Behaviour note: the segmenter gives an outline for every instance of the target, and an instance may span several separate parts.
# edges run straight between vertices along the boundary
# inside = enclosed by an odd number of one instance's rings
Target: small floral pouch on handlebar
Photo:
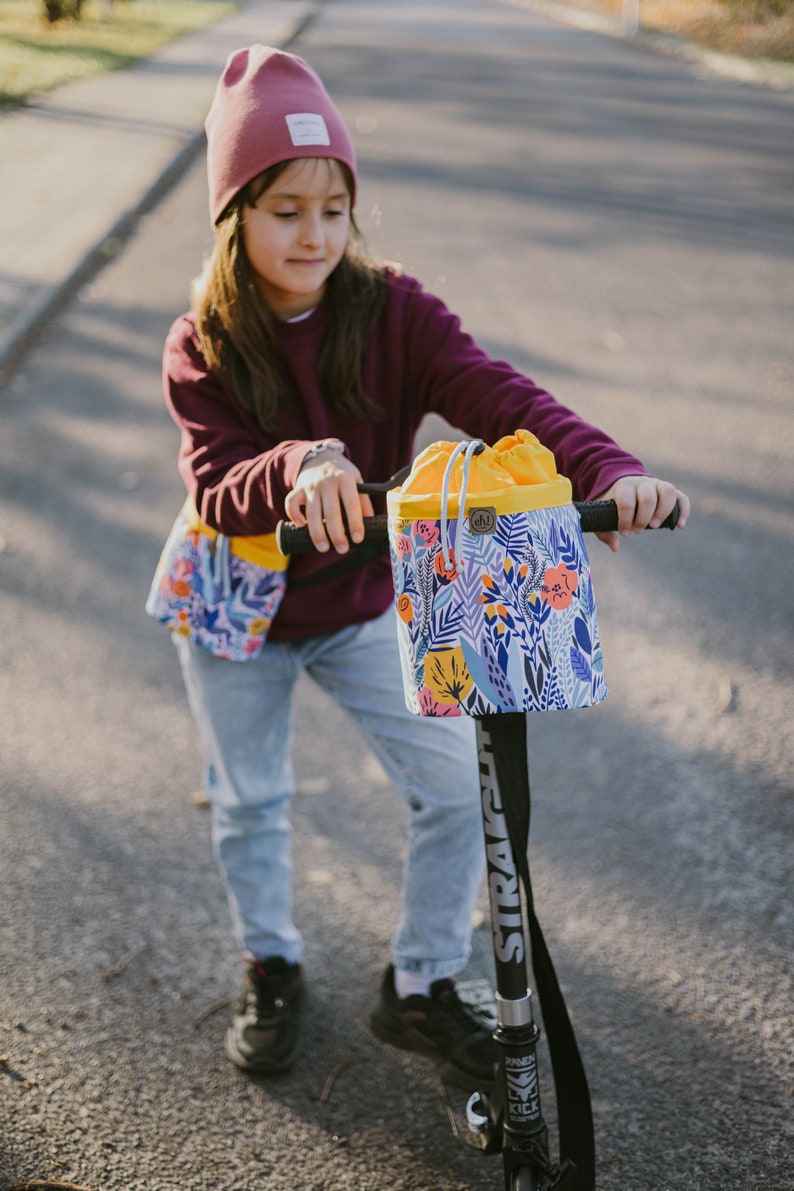
[[[569,481],[557,473],[553,455],[529,432],[521,430],[489,447],[480,442],[436,442],[419,455],[407,480],[388,494],[389,532],[406,703],[413,713],[426,716],[448,716],[579,708],[596,704],[606,697],[595,603],[588,558]]]
[[[161,554],[146,604],[147,613],[174,632],[206,648],[219,657],[235,661],[246,661],[260,652],[285,591],[288,559],[279,552],[274,534],[246,537],[225,537],[201,522],[192,500],[188,499],[178,515]]]

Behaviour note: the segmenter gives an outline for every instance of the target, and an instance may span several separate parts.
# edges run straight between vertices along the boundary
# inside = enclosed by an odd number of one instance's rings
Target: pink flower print
[[[172,574],[175,579],[187,579],[193,574],[194,568],[192,562],[185,558],[178,558],[173,562]]]
[[[425,685],[419,693],[418,697],[420,708],[420,714],[424,716],[441,717],[460,716],[461,712],[459,706],[452,704],[442,704],[437,701],[432,691]]]
[[[400,534],[396,539],[395,544],[395,551],[399,558],[404,558],[412,553],[412,545],[410,539],[405,535]]]
[[[439,530],[437,524],[431,521],[421,520],[416,522],[415,527],[415,533],[417,537],[421,539],[425,547],[431,547],[439,538]]]

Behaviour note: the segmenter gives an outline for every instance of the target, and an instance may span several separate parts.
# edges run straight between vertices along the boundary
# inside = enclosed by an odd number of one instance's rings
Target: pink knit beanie
[[[229,203],[244,185],[270,166],[292,158],[315,157],[333,158],[348,166],[356,180],[355,151],[347,128],[319,78],[306,62],[294,55],[266,46],[256,44],[230,54],[220,80],[205,124],[208,146],[207,158],[210,216],[215,224]]]

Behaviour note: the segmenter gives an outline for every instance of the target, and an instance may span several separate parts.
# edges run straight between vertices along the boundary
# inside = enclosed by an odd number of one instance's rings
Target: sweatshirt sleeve
[[[521,428],[531,431],[554,454],[558,470],[572,481],[575,500],[595,499],[621,476],[649,474],[639,459],[621,449],[613,439],[575,413],[506,362],[493,360],[462,328],[460,321],[439,299],[427,293],[416,284],[406,303],[406,322],[412,347],[408,357],[413,361],[411,383],[426,412],[436,412],[471,436],[480,437],[490,443]]]
[[[207,369],[191,318],[184,316],[175,322],[166,341],[163,359],[163,381],[166,404],[180,431],[178,471],[204,523],[231,536],[271,533],[284,515],[284,498],[294,486],[303,461],[311,448],[320,446],[320,440],[287,439],[280,441],[266,434],[257,423]]]

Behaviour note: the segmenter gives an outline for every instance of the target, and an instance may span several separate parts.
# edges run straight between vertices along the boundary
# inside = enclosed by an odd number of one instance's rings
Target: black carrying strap
[[[319,585],[366,564],[382,556],[383,552],[374,547],[358,546],[345,555],[322,570],[308,577],[301,579],[292,579],[288,577],[287,583],[289,592],[293,592]]]
[[[577,1168],[575,1191],[595,1191],[595,1154],[594,1129],[589,1088],[574,1032],[546,943],[534,910],[528,858],[530,815],[530,789],[527,757],[526,716],[522,714],[495,715],[485,717],[492,744],[497,779],[510,841],[518,872],[525,890],[534,982],[543,1018],[555,1084],[561,1159],[569,1159]]]

